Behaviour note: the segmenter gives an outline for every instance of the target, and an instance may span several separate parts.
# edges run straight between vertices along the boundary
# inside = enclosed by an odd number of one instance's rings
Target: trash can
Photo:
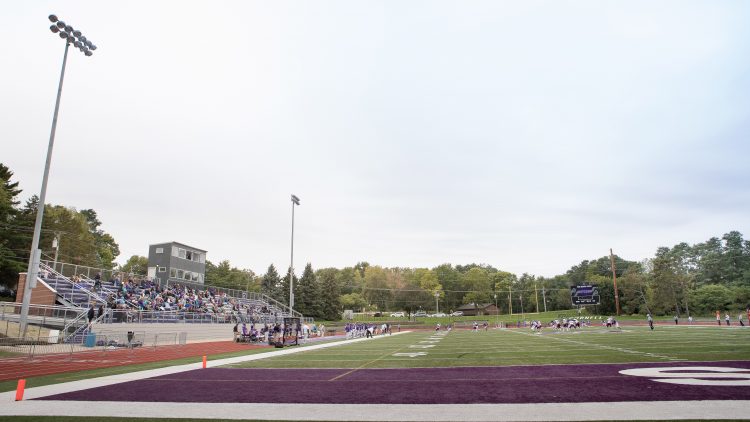
[[[85,347],[95,347],[96,343],[96,337],[95,333],[91,332],[90,332],[86,335],[85,340],[85,344],[84,342]]]

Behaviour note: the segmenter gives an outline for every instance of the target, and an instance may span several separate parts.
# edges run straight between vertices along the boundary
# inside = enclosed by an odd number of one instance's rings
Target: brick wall
[[[56,301],[56,293],[52,288],[42,281],[40,280],[35,288],[32,290],[30,303],[34,305],[55,305]],[[25,288],[26,278],[26,273],[20,273],[19,277],[16,300],[17,303],[21,303],[23,299],[23,293]]]

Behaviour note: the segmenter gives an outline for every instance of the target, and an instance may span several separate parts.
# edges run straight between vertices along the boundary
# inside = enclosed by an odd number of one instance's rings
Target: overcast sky
[[[233,265],[263,273],[271,262],[283,270],[289,265],[292,192],[302,199],[295,213],[295,267],[351,266],[360,260],[383,266],[431,267],[443,263],[485,263],[513,272],[552,276],[585,259],[601,257],[610,250],[631,261],[651,257],[658,246],[700,242],[736,229],[750,236],[750,141],[750,2],[744,1],[271,1],[26,1],[5,3],[0,31],[0,160],[14,171],[26,197],[39,193],[64,43],[48,30],[50,12],[81,31],[99,47],[91,58],[71,49],[64,87],[47,202],[95,210],[121,247],[120,263],[133,254],[146,255],[150,244],[173,240],[207,250],[209,261],[230,260]]]

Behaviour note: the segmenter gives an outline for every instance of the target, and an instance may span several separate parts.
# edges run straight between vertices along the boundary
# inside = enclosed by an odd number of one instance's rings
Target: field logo
[[[675,384],[686,385],[713,386],[750,386],[750,370],[741,368],[702,366],[691,366],[687,367],[659,367],[628,369],[619,371],[619,374],[651,378],[652,381]]]

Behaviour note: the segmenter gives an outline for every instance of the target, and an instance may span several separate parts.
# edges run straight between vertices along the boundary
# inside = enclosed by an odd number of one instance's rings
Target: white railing
[[[98,295],[90,291],[84,283],[77,283],[45,264],[40,263],[40,275],[45,273],[54,275],[55,279],[49,278],[44,281],[57,291],[58,287],[58,283],[66,283],[73,287],[73,290],[70,295],[70,299],[66,298],[64,294],[59,294],[62,296],[72,303],[73,303],[72,298],[77,288],[82,293],[87,294],[90,300],[92,299],[100,304],[104,304],[107,302]]]

